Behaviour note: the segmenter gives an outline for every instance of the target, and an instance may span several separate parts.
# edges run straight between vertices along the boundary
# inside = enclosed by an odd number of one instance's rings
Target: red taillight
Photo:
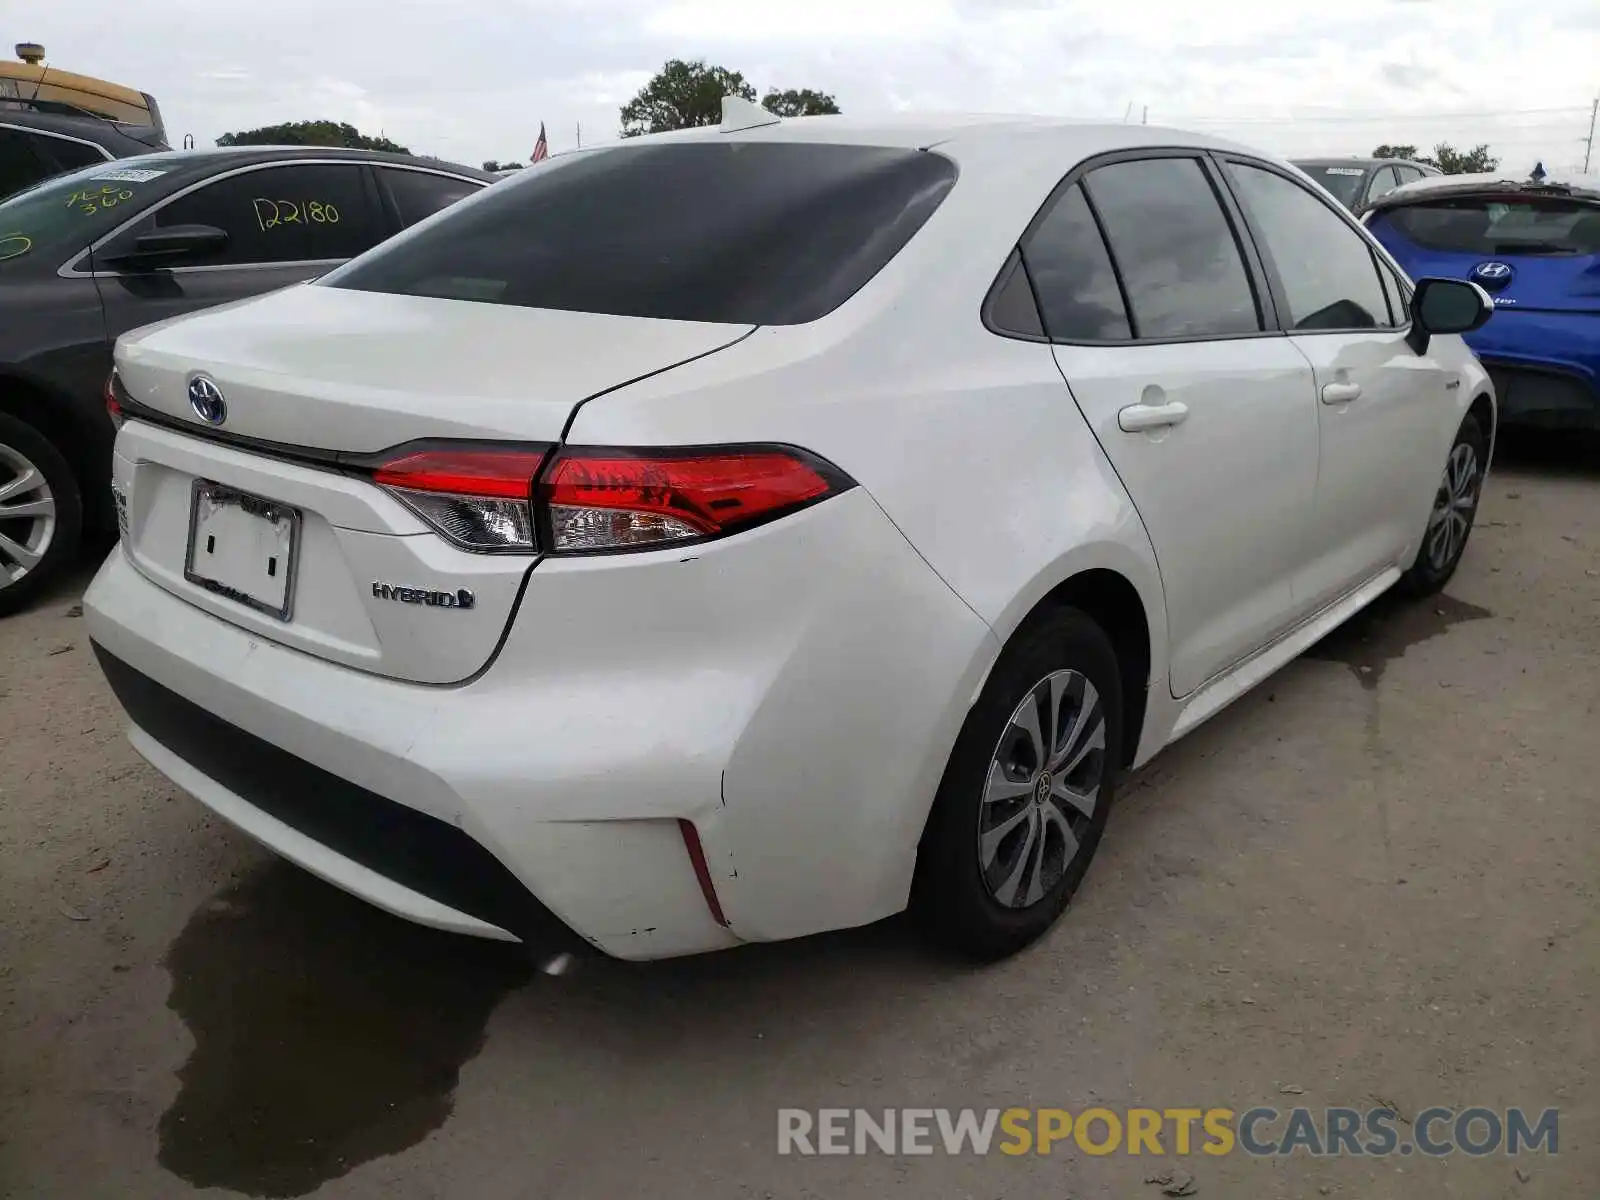
[[[573,554],[652,548],[671,543],[715,537],[769,520],[854,485],[836,468],[804,451],[789,447],[737,446],[688,451],[562,448],[539,474],[548,452],[541,448],[510,450],[459,445],[401,452],[373,468],[373,478],[443,536],[464,548],[480,551],[529,552],[536,548],[535,528],[547,530],[546,552]]]
[[[537,497],[549,520],[551,552],[577,553],[647,547],[678,541],[716,536],[755,524],[819,500],[851,484],[838,470],[805,452],[785,447],[727,447],[684,452],[565,448],[557,454],[539,484]]]
[[[530,499],[535,478],[547,452],[542,448],[523,450],[455,447],[407,452],[376,466],[372,477],[444,537],[466,549],[484,552],[532,552],[536,544]]]
[[[498,498],[528,500],[545,451],[514,451],[456,448],[410,453],[386,462],[374,471],[374,480],[382,485],[423,491]]]
[[[104,399],[106,410],[115,428],[120,430],[125,420],[124,410],[118,398],[118,375],[114,369],[108,376],[104,389]]]

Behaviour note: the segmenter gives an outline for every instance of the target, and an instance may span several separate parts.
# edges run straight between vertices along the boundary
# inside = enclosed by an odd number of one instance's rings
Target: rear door
[[[281,288],[319,275],[382,240],[390,231],[380,212],[368,167],[361,163],[330,161],[263,164],[224,172],[161,203],[98,247],[100,255],[155,229],[190,224],[212,225],[228,233],[227,245],[162,269],[103,269],[95,271],[106,310],[107,334],[112,340],[127,330],[207,307]]]
[[[1296,608],[1303,614],[1317,610],[1399,562],[1422,528],[1452,428],[1455,397],[1446,386],[1454,378],[1434,356],[1416,354],[1405,341],[1406,314],[1390,310],[1399,301],[1400,283],[1380,276],[1380,263],[1370,244],[1349,219],[1287,173],[1263,163],[1229,157],[1224,171],[1249,221],[1279,301],[1277,308],[1293,344],[1314,367],[1318,397],[1319,451],[1314,518],[1308,531],[1308,556],[1294,586]]]
[[[1107,162],[1061,192],[1024,243],[1023,252],[1062,371],[1082,412],[1128,490],[1153,542],[1167,598],[1171,692],[1184,696],[1286,630],[1292,609],[1291,579],[1301,565],[1316,478],[1317,426],[1311,371],[1304,357],[1272,329],[1273,320],[1253,280],[1253,257],[1241,242],[1210,163],[1198,154],[1166,153]]]

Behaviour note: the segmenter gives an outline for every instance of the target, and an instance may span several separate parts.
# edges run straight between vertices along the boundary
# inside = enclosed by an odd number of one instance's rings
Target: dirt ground
[[[1375,1106],[1561,1109],[1557,1157],[1186,1158],[1198,1197],[1592,1197],[1600,1194],[1600,923],[1600,723],[1600,453],[1564,445],[1524,447],[1501,459],[1463,568],[1443,599],[1410,606],[1384,602],[1131,779],[1077,903],[1052,936],[1014,961],[982,971],[956,968],[925,953],[902,921],[796,943],[644,967],[590,960],[552,978],[505,948],[431,933],[393,920],[269,857],[171,787],[130,750],[73,608],[89,571],[29,614],[0,623],[0,1195],[30,1197],[317,1196],[334,1198],[845,1197],[1159,1198],[1170,1161],[1128,1156],[779,1158],[775,1143],[779,1107]]]

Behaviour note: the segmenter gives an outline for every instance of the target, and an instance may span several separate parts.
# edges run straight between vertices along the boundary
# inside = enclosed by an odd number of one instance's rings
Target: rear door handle
[[[1352,402],[1362,396],[1362,386],[1356,383],[1338,382],[1325,385],[1322,390],[1321,395],[1324,404],[1340,404]]]
[[[1119,428],[1126,432],[1140,432],[1178,425],[1187,419],[1189,409],[1182,402],[1170,402],[1158,405],[1137,404],[1120,410],[1118,414]]]

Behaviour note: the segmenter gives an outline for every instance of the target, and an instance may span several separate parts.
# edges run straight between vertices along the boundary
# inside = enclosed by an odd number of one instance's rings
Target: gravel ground
[[[300,1196],[349,1197],[793,1197],[1158,1198],[1190,1173],[1199,1197],[1587,1197],[1600,1195],[1596,1102],[1600,752],[1600,452],[1566,444],[1515,449],[1491,481],[1465,564],[1444,598],[1418,605],[1383,603],[1129,780],[1099,858],[1066,921],[1030,953],[987,971],[960,969],[926,955],[903,923],[646,967],[584,960],[559,977],[536,973],[519,954],[401,924],[270,858],[167,784],[130,751],[75,612],[88,569],[31,613],[0,623],[0,1194],[30,1197]],[[779,1158],[778,1107],[1374,1106],[1382,1101],[1409,1118],[1430,1105],[1561,1108],[1559,1156],[1408,1158],[1038,1156]]]

